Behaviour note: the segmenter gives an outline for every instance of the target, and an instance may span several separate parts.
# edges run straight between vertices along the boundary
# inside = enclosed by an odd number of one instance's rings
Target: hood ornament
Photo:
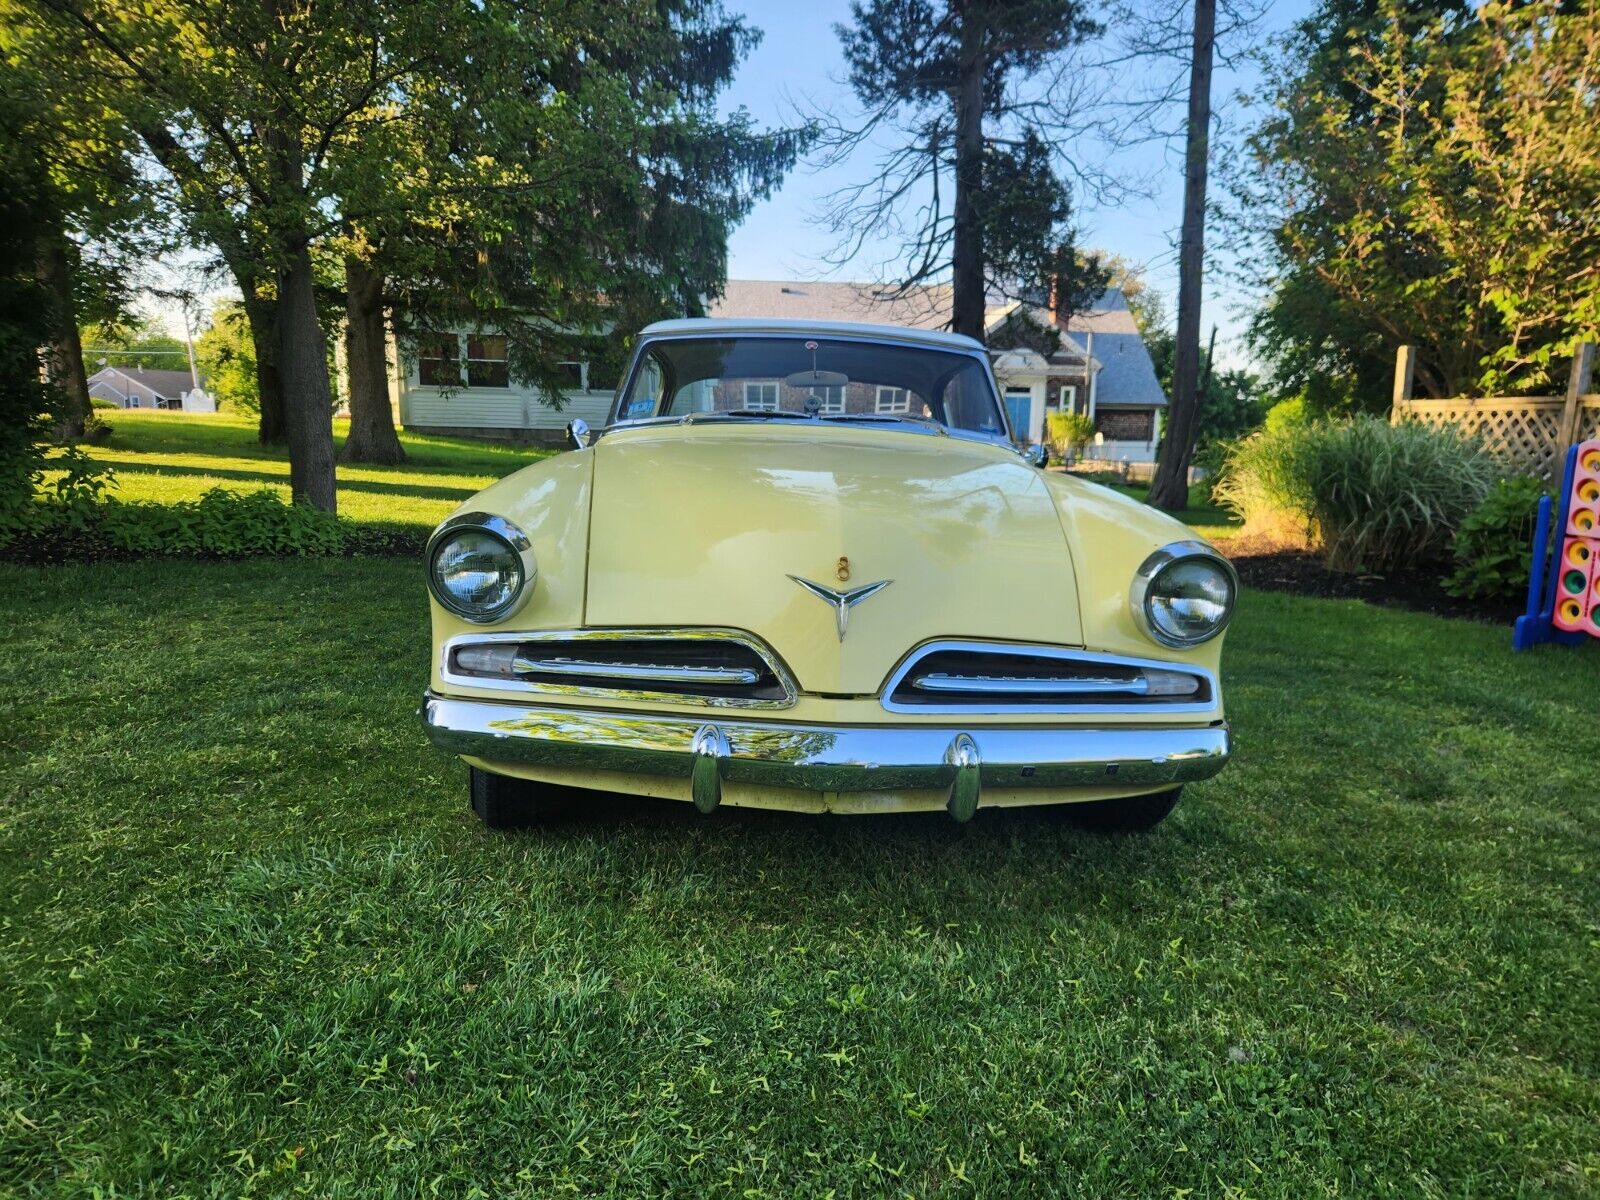
[[[843,641],[846,635],[850,609],[890,585],[894,580],[880,581],[842,592],[791,574],[787,577],[815,596],[834,607],[839,641]]]

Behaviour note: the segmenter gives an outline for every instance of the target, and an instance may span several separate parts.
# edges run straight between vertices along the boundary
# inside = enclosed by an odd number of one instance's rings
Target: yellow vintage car
[[[607,791],[687,801],[704,813],[726,804],[835,814],[943,810],[963,822],[987,806],[1063,804],[1085,825],[1108,830],[1147,830],[1170,813],[1184,784],[1216,775],[1230,754],[1217,668],[1238,585],[1228,561],[1175,520],[1108,490],[1059,473],[1013,447],[989,361],[977,341],[947,334],[868,324],[694,319],[645,328],[600,436],[573,422],[574,449],[518,472],[479,493],[436,529],[426,550],[433,633],[432,677],[421,711],[429,739],[469,763],[472,808],[490,828],[524,825]]]

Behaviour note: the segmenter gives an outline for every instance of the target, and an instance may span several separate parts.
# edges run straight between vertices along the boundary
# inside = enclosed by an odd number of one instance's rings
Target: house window
[[[759,383],[746,382],[743,389],[743,408],[752,410],[771,411],[778,411],[778,386],[777,382]]]
[[[577,361],[564,361],[559,364],[566,381],[567,387],[574,390],[585,390],[584,373],[584,363]]]
[[[909,413],[910,406],[909,397],[905,388],[881,387],[877,388],[876,399],[876,411],[880,413]]]
[[[130,395],[128,408],[141,408],[141,399],[137,396]]]
[[[1059,409],[1064,412],[1075,412],[1077,408],[1077,385],[1063,385],[1059,390]]]
[[[505,388],[510,387],[506,337],[497,335],[470,336],[467,340],[467,386],[481,388]]]
[[[845,412],[845,390],[843,385],[832,385],[828,386],[812,386],[807,389],[808,394],[816,396],[820,402],[820,412],[826,414],[841,414]]]
[[[420,385],[442,387],[457,387],[461,386],[458,339],[454,335],[428,334],[419,339],[418,354],[418,376]]]
[[[1154,428],[1154,411],[1150,409],[1112,409],[1100,408],[1096,415],[1096,430],[1108,441],[1147,442],[1153,440]]]

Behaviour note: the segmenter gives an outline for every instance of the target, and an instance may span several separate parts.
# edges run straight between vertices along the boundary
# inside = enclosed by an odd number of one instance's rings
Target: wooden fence
[[[1596,347],[1588,342],[1577,346],[1565,396],[1416,399],[1411,396],[1416,348],[1402,346],[1397,355],[1391,421],[1414,420],[1431,426],[1456,425],[1467,433],[1480,435],[1487,449],[1513,474],[1530,474],[1550,481],[1558,475],[1567,448],[1577,442],[1600,436],[1600,394],[1590,392]]]

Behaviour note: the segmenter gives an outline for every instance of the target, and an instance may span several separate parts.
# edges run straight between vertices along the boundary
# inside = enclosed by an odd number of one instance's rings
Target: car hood
[[[1037,472],[1006,448],[917,432],[837,426],[689,425],[611,432],[595,446],[585,623],[590,626],[728,627],[752,632],[774,646],[805,691],[837,695],[874,694],[897,661],[913,646],[936,637],[1083,644],[1073,567],[1055,503]],[[838,638],[836,609],[790,576],[842,592],[887,580],[890,585],[850,609],[846,637]]]

